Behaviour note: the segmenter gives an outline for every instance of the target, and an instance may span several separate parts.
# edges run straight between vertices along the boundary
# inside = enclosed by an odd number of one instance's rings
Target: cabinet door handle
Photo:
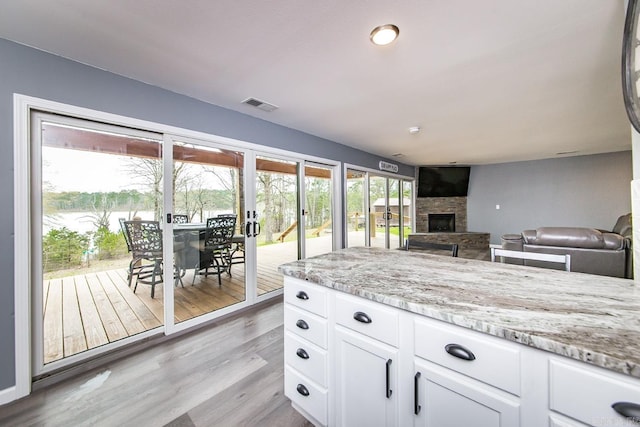
[[[309,359],[309,354],[302,348],[298,348],[296,352],[297,356],[303,359]]]
[[[353,318],[357,321],[368,324],[368,323],[372,323],[372,322],[371,318],[365,313],[359,311],[354,313]]]
[[[309,396],[309,390],[302,384],[298,384],[296,388],[299,394],[300,394],[306,397],[307,396]]]
[[[303,300],[308,300],[309,298],[305,291],[300,291],[296,294],[296,298]]]
[[[455,357],[468,361],[472,361],[476,359],[475,355],[471,351],[464,347],[458,344],[449,344],[445,346],[446,352]]]
[[[386,398],[390,398],[392,394],[392,390],[390,388],[390,367],[392,363],[392,359],[388,359],[386,363]]]
[[[296,322],[296,326],[300,328],[301,329],[305,330],[309,329],[309,325],[304,320],[300,319]]]
[[[614,410],[619,414],[631,421],[635,423],[640,423],[640,405],[635,403],[627,402],[617,402],[611,405]]]
[[[419,380],[421,376],[421,372],[417,372],[414,377],[414,414],[417,415],[419,414],[421,410],[421,406],[419,404]]]

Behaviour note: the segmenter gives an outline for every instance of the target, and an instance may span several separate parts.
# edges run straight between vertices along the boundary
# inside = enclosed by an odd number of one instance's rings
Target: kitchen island
[[[316,424],[345,425],[367,419],[375,425],[438,425],[442,422],[472,420],[473,425],[538,426],[628,425],[629,420],[618,413],[640,417],[640,409],[630,404],[640,403],[640,292],[631,280],[377,248],[351,248],[283,265],[278,269],[285,275],[285,358],[287,362],[285,390],[295,406]],[[359,381],[369,381],[377,361],[384,362],[382,380],[384,393],[372,393],[374,401],[369,401],[369,392],[376,384],[352,386]],[[309,370],[299,362],[312,359],[286,353],[289,348],[304,349],[305,344],[318,353],[323,362]],[[310,414],[304,405],[310,394],[306,379],[323,398]],[[360,397],[352,398],[355,389],[362,390]]]

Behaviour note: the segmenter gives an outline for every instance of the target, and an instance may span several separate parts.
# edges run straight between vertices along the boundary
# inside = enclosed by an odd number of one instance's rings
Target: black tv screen
[[[418,197],[456,197],[467,196],[468,187],[470,172],[470,167],[419,167],[418,190]]]

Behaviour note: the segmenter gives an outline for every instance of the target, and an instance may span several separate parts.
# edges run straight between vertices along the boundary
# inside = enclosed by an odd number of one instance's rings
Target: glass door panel
[[[246,300],[246,271],[245,266],[243,225],[245,221],[243,178],[244,172],[244,153],[179,141],[173,143],[173,213],[174,277],[174,319],[177,323],[210,313]]]
[[[373,175],[369,176],[369,226],[370,246],[375,247],[380,247],[384,248],[389,246],[388,241],[388,222],[387,218],[388,206],[387,193],[388,195],[387,178]]]
[[[403,200],[402,200],[400,188],[400,180],[398,179],[387,178],[388,181],[389,195],[387,202],[388,207],[387,212],[386,228],[385,232],[388,236],[389,248],[395,249],[402,246],[402,231],[401,227],[403,220],[401,217],[402,207]]]
[[[305,226],[305,236],[304,257],[310,257],[333,251],[333,221],[332,214],[333,210],[332,195],[332,169],[326,167],[305,165],[305,210],[304,214]]]
[[[33,285],[34,321],[34,374],[40,374],[78,360],[81,353],[93,350],[161,326],[163,322],[162,243],[162,140],[158,135],[125,128],[49,115],[34,114],[32,134],[32,223]]]
[[[367,215],[365,182],[366,172],[351,169],[347,169],[346,174],[346,217],[347,239],[347,247],[366,246],[366,219]]]
[[[402,245],[405,242],[409,235],[409,234],[413,233],[413,208],[412,204],[413,200],[413,183],[410,181],[402,180],[403,196],[403,210]]]
[[[298,176],[299,164],[294,161],[289,161],[261,156],[256,156],[256,215],[257,229],[253,233],[256,238],[257,278],[257,292],[258,296],[283,288],[283,277],[277,270],[278,265],[299,259],[298,224],[299,201],[298,196]]]

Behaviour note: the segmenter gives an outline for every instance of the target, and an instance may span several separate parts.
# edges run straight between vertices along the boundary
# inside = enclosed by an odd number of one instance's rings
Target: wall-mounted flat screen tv
[[[470,167],[419,167],[418,190],[418,197],[456,197],[467,196],[468,187],[470,172]]]

